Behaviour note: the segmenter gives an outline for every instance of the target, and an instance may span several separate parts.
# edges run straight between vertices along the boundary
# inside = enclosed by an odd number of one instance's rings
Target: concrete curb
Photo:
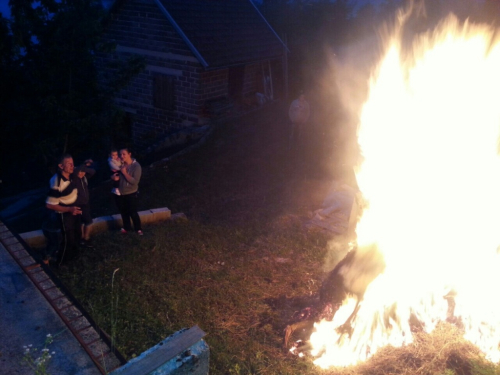
[[[172,215],[170,209],[163,207],[164,208],[159,208],[142,211],[139,212],[142,224],[149,224],[169,220],[186,219],[186,216],[182,213]],[[95,234],[110,230],[116,230],[122,227],[122,220],[121,215],[117,214],[95,218],[93,219],[92,230],[92,234]],[[46,246],[46,238],[43,234],[42,230],[38,230],[19,234],[19,236],[32,248],[42,248]]]

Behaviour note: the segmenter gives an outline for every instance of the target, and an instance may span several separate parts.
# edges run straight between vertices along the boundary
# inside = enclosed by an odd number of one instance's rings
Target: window
[[[239,100],[242,98],[243,90],[245,66],[239,66],[237,67],[233,67],[229,69],[228,78],[228,89],[229,95],[232,99]]]
[[[175,110],[175,98],[174,94],[175,90],[175,77],[171,76],[158,75],[154,77],[153,99],[155,107],[167,110]]]

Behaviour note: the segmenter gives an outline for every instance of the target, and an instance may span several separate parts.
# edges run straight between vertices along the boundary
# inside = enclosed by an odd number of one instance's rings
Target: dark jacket
[[[88,182],[87,178],[91,178],[95,174],[95,170],[91,168],[84,166],[75,169],[73,176],[73,180],[76,186],[78,194],[76,201],[74,205],[76,206],[89,204],[89,198],[90,198],[88,186]],[[85,171],[85,175],[81,178],[78,177],[78,171]]]

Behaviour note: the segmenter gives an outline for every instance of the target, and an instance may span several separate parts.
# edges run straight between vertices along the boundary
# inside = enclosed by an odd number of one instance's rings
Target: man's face
[[[74,170],[74,166],[73,159],[71,158],[64,158],[62,164],[59,164],[60,169],[61,167],[62,172],[69,174],[72,174]]]

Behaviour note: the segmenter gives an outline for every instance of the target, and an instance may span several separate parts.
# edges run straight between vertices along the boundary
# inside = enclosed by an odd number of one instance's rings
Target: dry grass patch
[[[251,368],[250,373],[261,367],[281,367],[278,357],[286,363],[290,360],[282,350],[283,330],[293,312],[293,306],[288,306],[290,311],[279,311],[270,301],[312,294],[320,282],[318,270],[324,253],[326,239],[318,235],[313,239],[306,235],[296,220],[282,219],[284,224],[258,225],[243,227],[227,227],[206,225],[195,222],[164,224],[150,227],[144,238],[108,232],[97,238],[102,247],[85,253],[76,261],[60,271],[60,276],[99,324],[108,332],[117,331],[116,341],[118,349],[128,357],[133,357],[179,329],[197,324],[208,333],[206,339],[211,347],[213,373],[224,373],[230,369]],[[111,292],[111,277],[116,268],[114,288]],[[103,258],[96,267],[96,257]]]
[[[463,339],[458,328],[448,324],[440,324],[433,334],[416,333],[414,344],[401,348],[386,347],[365,363],[353,367],[323,371],[314,366],[310,357],[300,358],[291,355],[283,347],[283,331],[294,314],[313,300],[325,275],[321,267],[329,238],[321,233],[309,233],[304,230],[299,219],[293,215],[280,217],[272,222],[246,227],[233,227],[208,225],[197,222],[169,223],[152,226],[143,238],[107,233],[97,238],[103,247],[84,254],[76,261],[60,271],[60,276],[101,326],[108,332],[116,332],[116,344],[119,350],[129,358],[137,355],[179,329],[197,324],[207,333],[206,339],[211,351],[211,374],[360,374],[373,375],[406,374],[432,374],[453,375],[498,374],[496,367],[487,362],[477,348]],[[114,286],[111,290],[112,275],[116,269]],[[97,255],[101,260],[96,266]]]
[[[420,332],[415,334],[413,344],[399,348],[386,347],[365,363],[357,366],[358,374],[382,375],[401,374],[437,374],[450,375],[454,374],[461,375],[498,374],[500,371],[496,366],[485,360],[484,356],[478,348],[462,337],[462,332],[456,326],[446,323],[440,323],[431,334]]]

